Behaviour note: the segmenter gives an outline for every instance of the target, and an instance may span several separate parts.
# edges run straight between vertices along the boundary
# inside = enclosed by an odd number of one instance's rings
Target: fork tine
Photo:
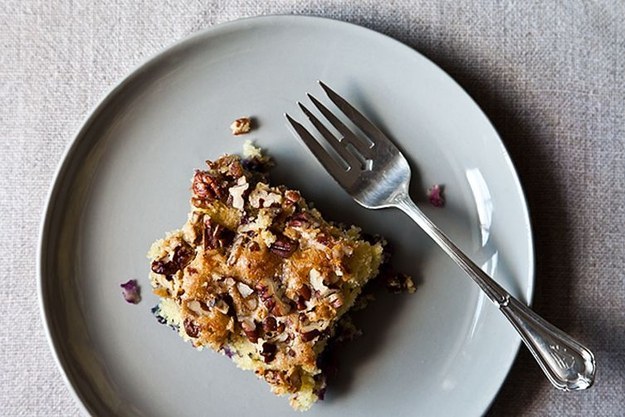
[[[373,143],[375,145],[395,146],[385,134],[376,126],[350,104],[343,98],[321,81],[317,81],[320,85],[332,102],[360,129],[366,134]]]
[[[350,143],[366,158],[370,158],[374,155],[371,154],[370,147],[359,138],[325,106],[311,94],[307,94],[307,95],[311,101],[331,124],[343,135],[346,142]]]
[[[350,168],[347,169],[339,165],[337,161],[328,154],[328,153],[308,131],[305,127],[298,122],[294,120],[291,116],[284,112],[285,117],[303,142],[330,174],[340,182],[340,181]]]
[[[353,167],[360,166],[360,161],[350,152],[344,147],[344,144],[339,141],[323,124],[316,116],[305,107],[302,103],[298,102],[300,108],[309,119],[315,127],[349,167]]]

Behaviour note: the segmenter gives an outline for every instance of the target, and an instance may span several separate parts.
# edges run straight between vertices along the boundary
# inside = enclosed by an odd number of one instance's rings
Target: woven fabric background
[[[526,350],[522,349],[508,378],[490,410],[491,416],[625,416],[625,2],[583,1],[391,1],[232,1],[120,0],[102,1],[3,0],[0,4],[0,335],[0,416],[72,416],[80,413],[53,360],[39,315],[36,285],[35,254],[42,209],[55,169],[66,146],[88,112],[112,85],[146,58],[187,35],[220,22],[261,14],[312,14],[354,22],[397,38],[429,57],[455,78],[475,99],[498,129],[515,163],[528,198],[535,236],[537,261],[535,307],[540,314],[588,344],[596,353],[599,368],[595,387],[583,393],[563,393],[552,389]]]

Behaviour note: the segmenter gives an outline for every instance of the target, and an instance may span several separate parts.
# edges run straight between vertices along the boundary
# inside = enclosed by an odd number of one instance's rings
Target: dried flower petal
[[[229,346],[223,346],[222,350],[225,355],[229,358],[231,358],[234,356],[234,352],[232,350]]]
[[[120,285],[122,289],[122,293],[126,302],[134,304],[138,304],[141,301],[140,288],[136,280],[130,280],[125,283]]]
[[[428,189],[427,193],[429,201],[432,205],[439,208],[445,206],[445,200],[442,194],[443,192],[443,186],[437,184]]]

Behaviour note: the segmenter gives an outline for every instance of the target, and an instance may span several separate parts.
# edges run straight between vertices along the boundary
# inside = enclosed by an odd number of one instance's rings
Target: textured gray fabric
[[[219,22],[260,14],[290,13],[320,15],[354,22],[390,35],[419,50],[452,75],[477,101],[498,129],[518,169],[528,199],[535,233],[537,262],[535,309],[549,320],[583,340],[596,352],[599,367],[596,386],[584,393],[561,393],[552,389],[524,348],[488,415],[497,416],[624,416],[625,412],[625,130],[625,3],[618,1],[405,1],[213,1],[97,1],[3,0],[0,5],[0,275],[0,416],[77,416],[78,408],[64,384],[50,353],[39,316],[34,257],[41,212],[52,177],[63,151],[89,110],[107,89],[144,59],[186,35]]]

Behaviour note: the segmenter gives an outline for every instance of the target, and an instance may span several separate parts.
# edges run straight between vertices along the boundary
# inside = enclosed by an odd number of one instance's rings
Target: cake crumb
[[[246,140],[243,145],[243,156],[246,158],[259,158],[259,159],[263,157],[262,153],[261,148],[258,147],[254,145],[254,143],[250,140]]]

